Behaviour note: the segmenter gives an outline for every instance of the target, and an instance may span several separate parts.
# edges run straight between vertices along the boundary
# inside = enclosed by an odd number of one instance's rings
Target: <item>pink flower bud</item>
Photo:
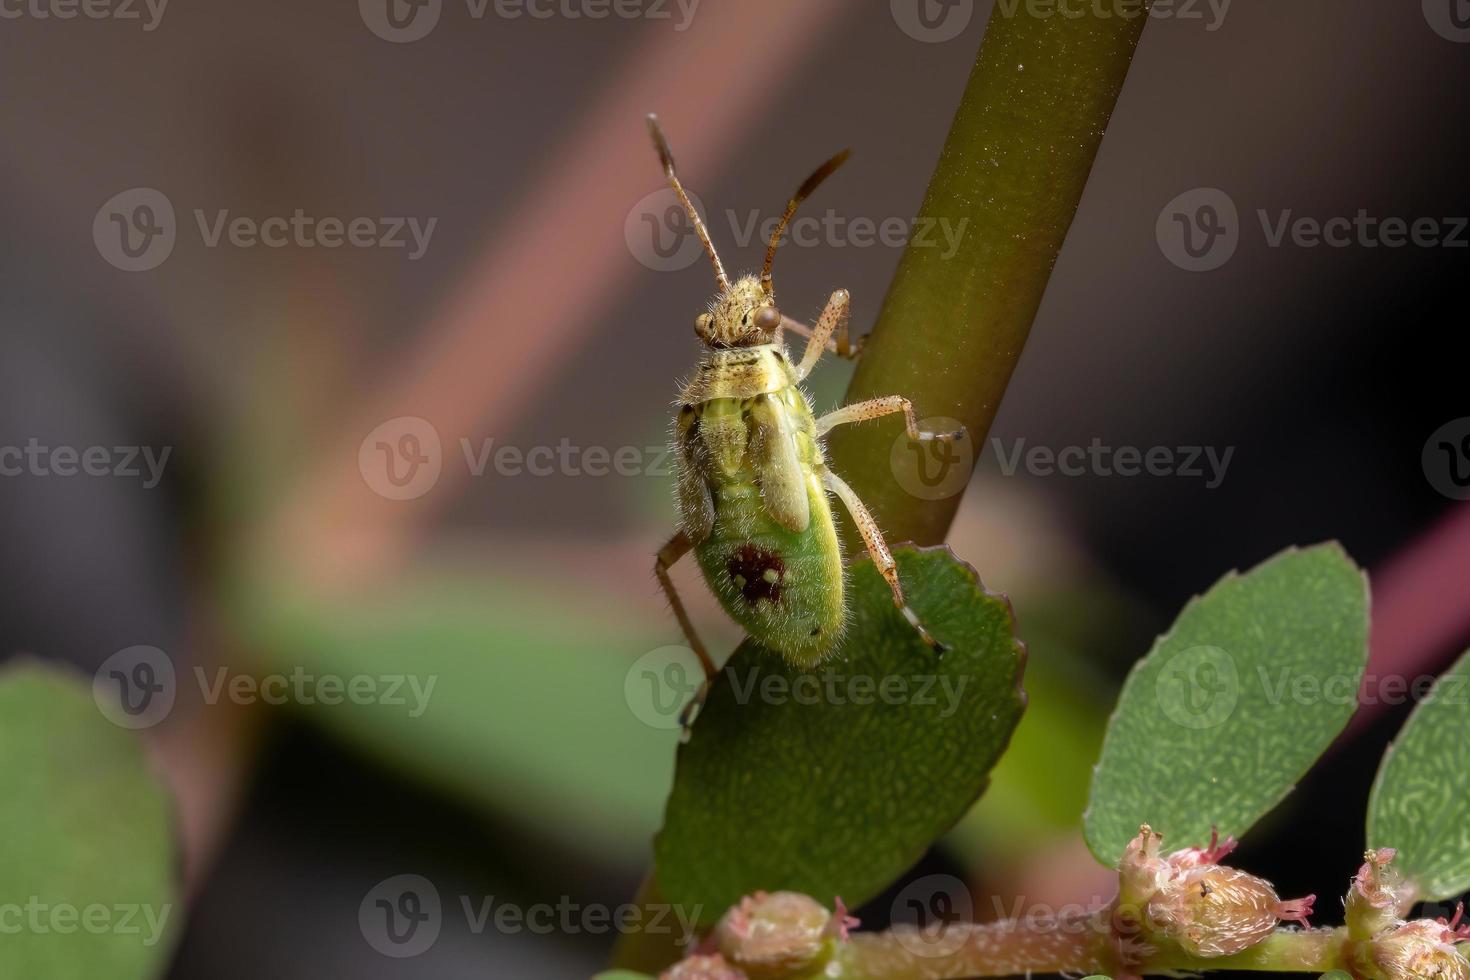
[[[721,953],[755,978],[779,977],[798,972],[809,972],[831,956],[833,938],[846,938],[846,929],[851,922],[839,905],[839,915],[835,917],[811,897],[793,892],[758,892],[745,898],[727,913],[716,928],[714,938]]]
[[[1313,897],[1291,902],[1282,902],[1269,882],[1238,869],[1220,865],[1204,864],[1184,871],[1166,885],[1148,906],[1149,923],[1192,955],[1204,958],[1230,955],[1257,945],[1271,935],[1280,921],[1297,921],[1305,923],[1312,910]]]
[[[1203,958],[1225,956],[1247,949],[1266,939],[1282,920],[1306,923],[1315,897],[1283,903],[1269,882],[1219,862],[1236,848],[1232,837],[1221,842],[1216,833],[1207,847],[1181,849],[1164,858],[1158,857],[1162,838],[1145,825],[1128,847],[1120,864],[1120,909],[1143,908],[1142,921],[1138,923],[1143,940],[1170,940],[1192,955]]]

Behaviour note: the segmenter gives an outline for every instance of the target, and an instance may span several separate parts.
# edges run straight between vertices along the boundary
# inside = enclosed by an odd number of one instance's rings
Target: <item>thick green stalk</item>
[[[956,252],[909,243],[848,392],[847,402],[896,393],[912,398],[920,417],[950,417],[965,423],[971,443],[957,464],[972,468],[1019,358],[1131,62],[1146,16],[1122,17],[1110,6],[1101,16],[1094,7],[1078,4],[1077,16],[1028,14],[1025,2],[998,0],[920,214],[961,234]],[[898,467],[918,467],[907,443],[894,450],[902,431],[897,418],[835,429],[830,441],[835,470],[846,478],[876,513],[890,540],[935,545],[945,539],[969,470],[947,496],[931,500],[913,494],[896,475]],[[940,471],[931,459],[930,476]]]

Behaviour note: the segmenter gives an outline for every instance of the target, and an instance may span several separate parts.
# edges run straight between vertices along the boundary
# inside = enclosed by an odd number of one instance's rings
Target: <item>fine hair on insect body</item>
[[[674,586],[669,568],[692,551],[707,583],[725,611],[755,639],[801,669],[813,668],[837,648],[847,621],[844,562],[830,500],[835,496],[849,513],[876,568],[890,587],[895,605],[923,642],[939,653],[945,649],[907,604],[894,560],[873,516],[853,490],[826,465],[822,439],[835,426],[902,413],[907,437],[916,441],[961,439],[965,431],[938,433],[920,429],[911,401],[899,394],[869,399],[817,416],[800,386],[826,351],[853,360],[861,351],[848,337],[850,296],[845,289],[834,290],[813,327],[785,316],[776,304],[772,271],[777,247],[799,205],[850,157],[846,149],[819,166],[792,195],[769,241],[761,272],[730,280],[708,230],[678,178],[672,153],[655,115],[647,123],[665,173],[711,263],[718,290],[693,326],[708,349],[678,399],[673,440],[680,528],[657,554],[654,570],[684,634],[704,669],[705,682],[684,713],[686,729],[717,671]],[[784,345],[786,330],[807,338],[800,360],[793,362]]]

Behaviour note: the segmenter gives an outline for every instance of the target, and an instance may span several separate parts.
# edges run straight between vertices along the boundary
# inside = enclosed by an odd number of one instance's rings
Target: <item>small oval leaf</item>
[[[1470,768],[1466,764],[1465,748],[1470,742],[1470,652],[1442,676],[1413,712],[1383,759],[1369,802],[1368,837],[1370,848],[1391,847],[1398,851],[1394,866],[1417,884],[1421,898],[1434,901],[1455,898],[1470,889]]]
[[[1109,726],[1084,822],[1087,841],[1097,859],[1112,866],[1145,821],[1179,847],[1207,842],[1213,830],[1239,837],[1282,800],[1344,727],[1354,711],[1367,656],[1368,602],[1365,577],[1338,545],[1330,544],[1282,553],[1244,574],[1231,573],[1185,607],[1172,627],[1130,673]]]
[[[908,599],[931,632],[951,649],[940,657],[923,644],[895,608],[890,591],[869,560],[858,561],[851,570],[851,622],[840,656],[811,672],[802,672],[748,639],[726,665],[695,725],[692,740],[679,749],[674,785],[655,849],[658,880],[668,901],[698,912],[704,925],[752,891],[783,889],[842,898],[853,907],[873,897],[919,859],[935,838],[952,826],[980,794],[1025,707],[1020,682],[1024,659],[1008,601],[985,592],[974,570],[943,548],[919,549],[907,545],[894,551]]]

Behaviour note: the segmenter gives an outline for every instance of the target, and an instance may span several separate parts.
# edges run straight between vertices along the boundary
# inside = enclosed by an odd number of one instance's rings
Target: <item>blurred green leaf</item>
[[[137,980],[163,976],[181,913],[178,909],[171,804],[134,734],[107,721],[84,681],[69,671],[25,660],[0,669],[0,769],[5,783],[0,798],[0,898],[10,909],[0,941],[0,976],[19,978],[99,978]]]
[[[1470,888],[1470,769],[1465,764],[1464,747],[1470,743],[1470,715],[1465,697],[1470,693],[1470,652],[1441,677],[1430,694],[1417,706],[1383,760],[1369,801],[1368,840],[1372,848],[1391,847],[1398,850],[1395,867],[1415,882],[1423,899],[1440,900],[1457,897]]]
[[[304,716],[401,769],[539,833],[551,834],[584,855],[631,862],[642,860],[668,790],[678,732],[672,715],[662,728],[652,727],[630,707],[624,685],[635,660],[668,638],[670,625],[634,615],[607,596],[504,576],[410,572],[386,587],[328,601],[295,595],[256,596],[242,618],[276,670],[304,669],[342,677],[411,675],[423,690],[433,683],[426,709],[414,716],[414,693],[406,683],[398,693],[407,704],[315,704],[304,706]]]
[[[695,909],[707,925],[744,895],[759,889],[790,889],[813,895],[839,895],[853,906],[872,898],[918,859],[935,838],[953,825],[984,789],[988,774],[1005,747],[1025,705],[1019,682],[1024,658],[1007,601],[984,592],[975,572],[945,549],[902,548],[895,550],[908,599],[934,635],[952,648],[940,658],[924,645],[894,607],[889,589],[867,559],[851,568],[850,629],[838,659],[807,674],[750,640],[740,647],[722,672],[688,744],[681,747],[663,829],[655,843],[658,882],[669,902]]]
[[[601,973],[595,976],[592,980],[654,980],[646,974],[623,970],[614,970]]]
[[[1206,841],[1216,826],[1221,834],[1240,836],[1283,798],[1345,726],[1354,711],[1367,654],[1368,600],[1365,578],[1339,546],[1331,544],[1282,553],[1243,575],[1232,573],[1185,607],[1172,628],[1130,674],[1109,727],[1084,820],[1088,844],[1101,862],[1114,865],[1142,822],[1150,824],[1178,846]]]
[[[1109,683],[1087,661],[1040,628],[1029,604],[1022,610],[1028,651],[1025,684],[1029,701],[1026,711],[1003,757],[993,769],[983,804],[970,809],[946,839],[971,867],[980,867],[994,855],[1022,861],[1028,852],[1052,847],[1060,834],[1075,835],[1079,816],[1086,807],[1092,766],[1100,750],[1107,721],[1106,704]]]

